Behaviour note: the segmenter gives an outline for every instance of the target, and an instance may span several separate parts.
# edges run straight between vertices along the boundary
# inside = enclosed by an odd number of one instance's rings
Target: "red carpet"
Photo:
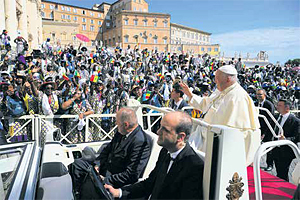
[[[285,181],[266,172],[261,170],[261,176],[262,190],[263,194],[262,195],[264,200],[284,200],[293,198],[293,196],[297,187],[297,186]],[[255,187],[253,171],[253,167],[248,167],[247,170],[248,177],[249,191],[249,195],[251,200],[255,200]]]

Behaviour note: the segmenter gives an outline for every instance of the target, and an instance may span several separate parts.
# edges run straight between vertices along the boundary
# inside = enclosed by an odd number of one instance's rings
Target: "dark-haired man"
[[[258,100],[258,102],[257,106],[260,107],[268,109],[273,116],[274,114],[275,107],[274,104],[272,102],[266,99],[266,91],[263,89],[258,89],[256,92],[256,96]],[[262,137],[262,141],[265,142],[272,141],[273,136],[271,131],[267,125],[263,118],[259,118],[261,133]],[[267,171],[271,171],[273,168],[273,162],[272,151],[267,154],[267,158],[266,163],[267,161],[267,168],[264,170]],[[267,113],[266,111],[260,110],[259,112],[260,114],[265,116],[272,127],[274,127],[274,123],[271,118]]]
[[[289,101],[282,99],[278,101],[277,105],[277,109],[280,114],[276,118],[278,122],[282,127],[284,132],[280,139],[286,139],[291,141],[295,143],[300,142],[300,121],[296,116],[291,113],[290,114],[291,104]],[[290,147],[285,145],[286,146],[277,147],[273,150],[274,158],[275,165],[277,173],[277,177],[281,178],[285,180],[289,181],[288,176],[288,172],[291,161],[295,158],[295,155],[293,151]],[[275,134],[279,135],[279,129],[275,127]]]
[[[161,122],[161,126],[158,132],[159,137],[157,143],[163,147],[159,155],[158,160],[154,169],[150,174],[148,178],[143,181],[130,186],[126,186],[120,189],[115,189],[109,185],[105,185],[106,189],[108,189],[114,197],[119,197],[130,199],[138,198],[151,199],[203,199],[202,184],[204,163],[193,149],[188,145],[187,140],[192,130],[192,119],[187,113],[175,111],[177,112],[170,112],[164,116]]]

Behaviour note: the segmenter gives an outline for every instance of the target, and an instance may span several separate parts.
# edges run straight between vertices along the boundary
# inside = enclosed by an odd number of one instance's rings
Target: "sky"
[[[238,55],[241,53],[242,57],[246,57],[247,53],[250,53],[250,57],[255,57],[260,50],[266,51],[269,56],[269,61],[273,63],[279,61],[283,63],[290,59],[300,58],[300,0],[146,0],[149,5],[149,12],[166,13],[171,14],[171,22],[187,26],[211,33],[211,44],[220,44],[221,48],[221,55],[230,56]],[[94,0],[51,0],[62,3],[90,8],[95,4],[100,4],[104,1]],[[106,0],[103,2],[111,3],[115,2],[115,0]]]

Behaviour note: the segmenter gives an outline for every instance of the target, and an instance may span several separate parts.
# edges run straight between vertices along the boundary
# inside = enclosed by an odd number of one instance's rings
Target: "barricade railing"
[[[260,171],[260,163],[261,157],[269,152],[274,148],[278,146],[289,145],[287,146],[291,147],[298,160],[299,163],[300,161],[300,149],[292,142],[288,140],[276,140],[278,141],[267,142],[262,144],[257,151],[254,158],[253,168],[254,172],[255,192],[255,196],[256,200],[260,200],[264,199],[262,197],[261,178]]]
[[[274,137],[276,138],[280,138],[284,133],[282,126],[281,126],[269,110],[265,108],[261,107],[255,107],[259,110],[265,111],[270,118],[271,118],[274,123],[277,128],[278,126],[279,131],[277,136],[273,128],[270,124],[270,123],[266,117],[267,116],[265,116],[261,114],[259,114],[259,117],[263,119],[266,124]]]
[[[2,118],[3,124],[3,128],[4,126],[7,130],[8,134],[7,135],[7,141],[10,142],[28,140],[36,140],[38,137],[37,132],[35,129],[35,116],[33,115],[24,115],[26,116],[16,117],[10,117],[6,116]]]

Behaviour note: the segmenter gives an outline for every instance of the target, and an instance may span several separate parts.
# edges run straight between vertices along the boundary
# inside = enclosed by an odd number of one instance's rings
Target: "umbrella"
[[[84,35],[80,34],[76,34],[76,37],[80,40],[84,42],[88,42],[91,40],[89,38]]]

